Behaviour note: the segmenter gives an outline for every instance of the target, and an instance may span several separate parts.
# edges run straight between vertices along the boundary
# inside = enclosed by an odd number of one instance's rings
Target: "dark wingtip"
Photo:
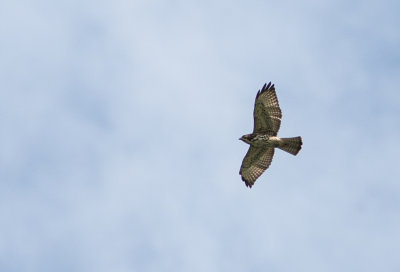
[[[271,80],[268,84],[266,83],[264,84],[261,90],[261,94],[263,92],[265,92],[269,90],[275,90],[274,84],[271,83]]]
[[[256,101],[259,96],[261,92],[261,90],[258,90],[256,97]]]
[[[255,184],[253,183],[248,182],[250,181],[245,180],[245,179],[242,175],[242,179],[245,183],[246,187],[249,187],[251,190],[251,187]]]

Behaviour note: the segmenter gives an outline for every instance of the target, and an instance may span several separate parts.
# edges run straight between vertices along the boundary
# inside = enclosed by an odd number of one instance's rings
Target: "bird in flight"
[[[302,137],[282,138],[276,137],[280,127],[282,115],[276,94],[274,85],[270,83],[266,84],[258,92],[256,96],[253,115],[254,119],[254,124],[253,133],[244,135],[239,139],[250,145],[247,153],[243,160],[239,173],[241,176],[247,187],[252,187],[257,179],[271,164],[274,154],[275,147],[287,152],[293,155],[297,155],[301,148],[302,144]]]

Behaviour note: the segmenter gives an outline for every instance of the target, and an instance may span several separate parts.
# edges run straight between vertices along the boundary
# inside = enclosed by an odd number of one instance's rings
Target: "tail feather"
[[[297,155],[300,150],[301,150],[302,144],[302,139],[299,135],[299,137],[287,138],[281,138],[282,141],[280,146],[278,148],[287,152],[293,155]]]

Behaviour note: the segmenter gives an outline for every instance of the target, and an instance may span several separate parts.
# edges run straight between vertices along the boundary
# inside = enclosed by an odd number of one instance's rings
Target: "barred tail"
[[[299,137],[287,138],[281,138],[282,141],[279,147],[277,147],[293,155],[297,155],[300,150],[302,146],[302,139],[299,135]]]

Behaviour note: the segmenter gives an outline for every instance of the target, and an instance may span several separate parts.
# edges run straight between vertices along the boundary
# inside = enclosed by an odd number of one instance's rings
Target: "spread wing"
[[[247,184],[245,185],[251,188],[254,184],[256,180],[270,165],[272,161],[274,153],[274,148],[259,148],[251,146],[243,160],[239,174],[242,176],[242,180]]]
[[[255,101],[255,105],[253,114],[254,118],[254,126],[253,133],[263,133],[267,134],[271,136],[276,136],[278,131],[280,127],[282,115],[281,111],[275,91],[275,87],[270,83],[264,85],[262,89],[258,91]]]

